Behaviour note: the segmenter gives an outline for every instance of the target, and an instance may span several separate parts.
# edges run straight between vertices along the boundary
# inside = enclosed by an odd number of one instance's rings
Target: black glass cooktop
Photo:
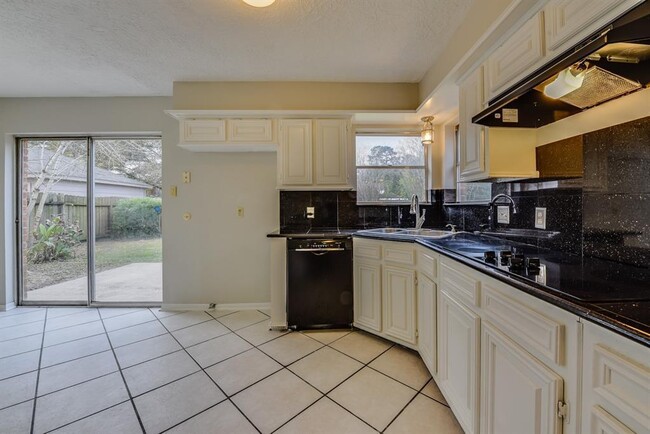
[[[632,266],[595,258],[588,258],[556,252],[529,245],[483,235],[463,233],[448,238],[424,241],[458,254],[471,258],[486,265],[530,281],[554,291],[581,301],[593,303],[639,301],[650,301],[650,269]],[[486,252],[495,252],[486,259]]]

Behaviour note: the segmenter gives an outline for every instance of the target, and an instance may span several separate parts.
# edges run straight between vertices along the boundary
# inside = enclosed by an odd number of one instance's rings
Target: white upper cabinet
[[[545,36],[547,50],[550,56],[554,57],[571,48],[630,9],[642,2],[642,0],[550,0],[544,8],[545,24]]]
[[[231,142],[251,143],[260,142],[271,142],[273,139],[273,121],[270,119],[230,119],[228,122],[228,137]]]
[[[507,89],[531,71],[543,64],[545,58],[544,39],[544,22],[542,12],[538,14],[529,20],[504,43],[491,54],[487,61],[485,70],[486,88],[488,100],[496,96]]]
[[[226,142],[226,121],[222,119],[183,119],[180,124],[180,142],[188,144],[209,144],[217,142]]]
[[[349,181],[349,167],[348,160],[349,156],[348,119],[302,119],[298,120],[282,119],[280,123],[280,142],[278,164],[278,187],[282,189],[350,189]]]
[[[324,119],[314,121],[315,174],[316,176],[315,183],[323,185],[332,185],[347,184],[348,180],[347,158],[348,130],[348,121],[339,119]]]
[[[281,144],[278,157],[280,180],[280,185],[308,185],[312,184],[312,121],[309,119],[280,120],[280,140]]]
[[[179,146],[185,149],[196,152],[275,152],[277,148],[277,138],[275,132],[275,119],[255,119],[211,118],[205,113],[179,113],[169,112],[180,121],[179,128]]]
[[[460,119],[460,159],[459,163],[460,169],[460,181],[466,181],[484,177],[486,169],[485,162],[485,151],[486,145],[485,140],[486,136],[485,131],[485,127],[472,123],[471,118],[483,109],[484,103],[483,72],[483,67],[479,67],[475,72],[468,77],[460,85],[459,91],[460,101],[459,111]]]

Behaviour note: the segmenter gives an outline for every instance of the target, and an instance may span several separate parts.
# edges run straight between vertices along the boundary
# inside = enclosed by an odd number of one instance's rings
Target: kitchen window
[[[357,204],[401,204],[410,203],[410,197],[416,193],[422,202],[428,201],[426,189],[426,151],[420,140],[419,135],[382,135],[360,134],[356,136]]]

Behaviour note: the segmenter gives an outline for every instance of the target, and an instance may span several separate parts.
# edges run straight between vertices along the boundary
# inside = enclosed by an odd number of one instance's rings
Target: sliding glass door
[[[22,138],[18,144],[19,155],[20,239],[18,248],[20,255],[20,298],[22,304],[62,304],[66,305],[113,304],[159,304],[162,300],[162,259],[161,138],[141,138],[85,137],[81,138]]]

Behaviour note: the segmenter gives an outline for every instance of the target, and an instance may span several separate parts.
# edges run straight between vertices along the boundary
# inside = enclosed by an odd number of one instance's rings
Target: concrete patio
[[[107,302],[162,302],[162,263],[133,263],[128,265],[96,273],[96,301]],[[30,291],[25,294],[25,301],[70,301],[87,300],[87,278],[83,277]]]

